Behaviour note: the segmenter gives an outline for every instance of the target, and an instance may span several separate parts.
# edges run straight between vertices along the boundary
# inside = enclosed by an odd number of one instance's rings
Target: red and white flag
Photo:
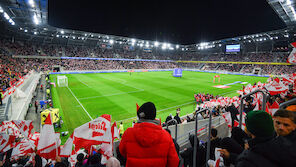
[[[268,102],[267,104],[269,112],[273,117],[274,114],[279,108],[280,107],[278,103],[275,101],[271,106]]]
[[[0,133],[0,152],[5,152],[12,148],[13,148],[14,142],[15,144],[15,139],[16,137],[12,135],[9,135],[5,133]]]
[[[29,141],[30,139],[34,144],[36,148],[38,146],[38,144],[40,137],[40,133],[36,132],[35,133],[30,135],[29,137]]]
[[[17,128],[15,124],[10,121],[3,121],[1,126],[0,127],[0,132],[4,132],[10,135],[12,135],[18,137],[19,137],[21,133],[19,129]]]
[[[90,148],[91,145],[98,145],[103,143],[107,143],[109,144],[112,138],[111,131],[111,116],[106,114],[103,115],[79,127],[74,130],[73,143],[75,146],[75,150],[79,150],[81,148]]]
[[[72,152],[73,143],[73,139],[74,133],[72,133],[72,135],[67,139],[66,143],[62,146],[61,147],[60,156],[63,157],[67,157],[71,156]]]
[[[296,48],[294,47],[287,60],[287,62],[292,64],[296,64]]]
[[[285,85],[277,78],[275,79],[271,82],[266,85],[265,84],[265,88],[269,91],[270,95],[275,95],[287,92],[289,87]]]
[[[18,159],[19,157],[27,155],[33,153],[35,149],[35,145],[29,140],[25,138],[23,138],[20,142],[16,143],[16,144],[12,151],[11,157],[15,159]]]
[[[12,121],[20,131],[22,135],[23,134],[27,139],[31,133],[31,132],[34,127],[32,123],[32,120],[14,120]]]
[[[49,159],[55,159],[58,154],[58,142],[56,133],[54,132],[54,128],[52,124],[51,115],[52,114],[48,114],[48,115],[43,126],[41,130],[40,137],[37,148],[37,154],[44,158]]]

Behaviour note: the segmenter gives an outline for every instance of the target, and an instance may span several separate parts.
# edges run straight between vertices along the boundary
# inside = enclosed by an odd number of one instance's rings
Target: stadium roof
[[[1,0],[0,5],[1,6],[0,11],[3,15],[0,19],[5,21],[7,23],[9,31],[20,34],[29,34],[32,36],[38,36],[46,40],[57,38],[64,38],[68,40],[76,41],[82,43],[87,40],[95,40],[99,42],[124,44],[154,47],[159,46],[161,47],[166,46],[166,48],[176,48],[201,47],[201,45],[218,44],[224,43],[229,41],[232,42],[244,41],[249,42],[258,42],[266,40],[273,40],[277,38],[285,37],[294,34],[294,27],[296,22],[295,7],[295,0],[268,0],[263,2],[270,5],[286,25],[280,25],[283,27],[288,26],[286,28],[275,31],[267,29],[263,31],[254,30],[255,33],[248,34],[244,33],[236,33],[230,34],[225,33],[229,38],[225,38],[222,34],[221,38],[215,39],[217,38],[210,37],[203,42],[196,37],[196,42],[192,42],[188,45],[178,45],[178,43],[183,43],[176,41],[162,38],[159,41],[139,35],[131,35],[121,36],[113,33],[100,33],[78,30],[73,30],[76,28],[59,28],[48,25],[48,20],[51,15],[48,10],[50,7],[47,0]],[[76,13],[80,14],[87,11],[91,14],[95,13],[93,10],[88,10],[93,8],[86,8],[86,10],[76,11],[73,12],[67,11],[71,14]],[[70,7],[74,6],[73,10],[76,7],[74,1],[69,1],[74,2],[66,4]],[[262,3],[257,2],[258,7],[253,9],[261,8]],[[256,5],[253,0],[249,0],[248,3],[252,3],[252,5]],[[190,17],[183,19],[187,22],[195,22],[191,20],[186,20]],[[235,15],[238,9],[233,9]],[[207,18],[206,12],[202,17]],[[82,16],[89,16],[88,13]],[[110,13],[115,12],[110,9]],[[271,12],[267,8],[267,13]],[[102,6],[108,4],[102,3]],[[243,20],[247,18],[238,18]],[[215,15],[219,15],[219,13],[215,13]],[[226,20],[232,18],[224,18]],[[268,21],[272,23],[272,19]],[[151,10],[150,16],[153,11],[153,10]],[[103,10],[101,6],[99,9]],[[229,8],[221,10],[228,10]],[[58,1],[50,0],[52,1],[56,2]],[[63,0],[64,3],[67,0]],[[194,3],[190,4],[194,6]],[[226,4],[230,5],[232,4],[226,3]],[[163,36],[169,36],[168,34]],[[74,18],[74,20],[78,18]]]

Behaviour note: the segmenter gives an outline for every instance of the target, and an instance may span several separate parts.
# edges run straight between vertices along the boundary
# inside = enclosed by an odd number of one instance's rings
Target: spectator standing
[[[121,138],[124,132],[124,127],[122,122],[121,122],[119,127],[120,131],[120,136]]]
[[[3,94],[1,90],[0,92],[0,100],[1,106],[3,105],[2,98],[3,98]]]
[[[170,135],[167,131],[163,130],[159,123],[159,121],[155,120],[156,114],[156,110],[155,105],[151,102],[147,102],[142,105],[139,109],[137,113],[139,120],[133,127],[127,129],[123,135],[119,146],[119,150],[121,155],[126,158],[126,166],[129,167],[137,166],[146,167],[177,167],[179,163],[179,159],[172,139]]]
[[[38,101],[36,100],[34,105],[35,107],[35,112],[37,115],[38,109]]]

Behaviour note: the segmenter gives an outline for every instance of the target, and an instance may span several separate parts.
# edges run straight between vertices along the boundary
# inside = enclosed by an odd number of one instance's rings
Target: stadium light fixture
[[[176,49],[180,48],[179,47],[179,45],[176,45]]]
[[[67,38],[68,38],[68,36],[64,36]]]
[[[93,37],[93,34],[90,36]]]
[[[257,37],[259,37],[258,33],[256,36]]]
[[[34,0],[29,0],[28,2],[31,6],[32,7],[34,8],[35,6]]]
[[[74,36],[71,38],[75,39],[77,37]]]
[[[113,42],[115,41],[111,39],[109,42],[111,44],[115,43]]]
[[[137,41],[135,39],[131,39],[131,42],[134,43]]]
[[[2,7],[0,5],[0,13],[3,13],[4,11]]]
[[[28,32],[27,28],[26,30],[25,28],[24,32]]]
[[[61,30],[61,34],[64,34],[64,30]]]
[[[21,27],[18,29],[23,30],[23,28]]]
[[[84,34],[84,36],[87,36],[87,34]]]
[[[149,46],[150,45],[146,43],[145,47],[148,48]]]
[[[39,23],[39,21],[36,14],[34,14],[33,19],[34,22],[37,26]]]
[[[223,46],[221,45],[223,44],[219,44],[219,47]]]
[[[38,32],[34,32],[34,35],[38,34],[36,33]]]
[[[140,46],[141,47],[144,45],[141,43]]]
[[[136,44],[134,43],[130,44],[133,46]]]
[[[59,38],[59,35],[57,35],[55,36]]]
[[[155,47],[158,47],[159,46],[159,42],[157,41],[155,41],[154,44]]]
[[[286,1],[287,5],[291,5],[293,3],[289,0]]]

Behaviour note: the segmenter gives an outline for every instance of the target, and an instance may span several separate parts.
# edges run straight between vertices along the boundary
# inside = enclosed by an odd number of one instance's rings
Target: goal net
[[[57,76],[57,83],[58,87],[68,87],[68,78],[65,76]]]

